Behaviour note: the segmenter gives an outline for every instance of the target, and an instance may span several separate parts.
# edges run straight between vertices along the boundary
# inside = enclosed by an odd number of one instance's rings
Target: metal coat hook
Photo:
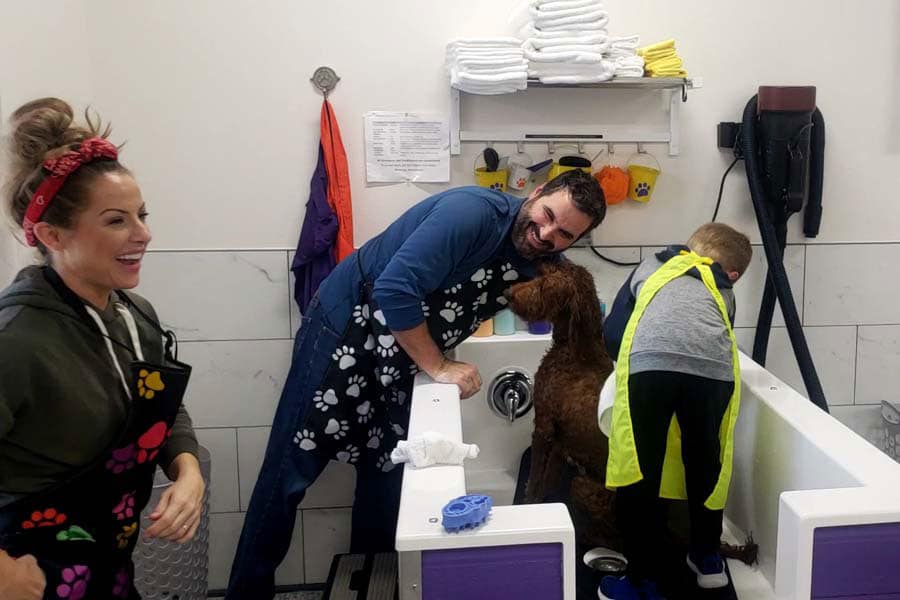
[[[334,70],[327,66],[323,66],[316,69],[310,81],[322,92],[325,99],[327,100],[329,94],[336,86],[340,79],[337,75]]]
[[[641,154],[645,153],[645,150],[643,146],[643,143],[638,142],[637,145],[637,151],[640,155]]]
[[[584,147],[584,143],[582,142],[578,142],[577,145],[577,150],[579,155],[583,155],[585,154]]]
[[[614,155],[615,151],[614,150],[614,145],[610,143],[607,143],[607,150],[608,154],[610,157]]]
[[[523,154],[525,153],[524,148],[524,142],[522,141],[517,141],[516,144],[517,153],[519,154]]]
[[[554,154],[556,149],[555,144],[555,143],[551,141],[552,142],[547,142],[548,150],[548,154]]]

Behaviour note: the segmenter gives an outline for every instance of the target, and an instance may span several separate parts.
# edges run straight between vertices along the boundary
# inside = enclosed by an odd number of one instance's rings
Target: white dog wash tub
[[[737,423],[734,472],[726,514],[726,537],[737,543],[750,531],[759,545],[759,566],[754,569],[729,562],[736,590],[741,600],[852,598],[900,598],[900,465],[742,354],[743,385],[741,415]],[[413,394],[409,432],[411,437],[432,429],[458,441],[480,445],[481,455],[462,466],[440,466],[417,470],[406,466],[396,542],[400,557],[400,599],[453,600],[464,598],[575,600],[575,534],[568,512],[563,504],[511,505],[522,452],[529,444],[534,420],[530,412],[510,422],[490,409],[486,394],[494,376],[513,369],[532,376],[549,342],[549,336],[518,335],[470,340],[458,347],[456,357],[479,366],[486,388],[472,398],[460,402],[456,386],[433,383],[426,375],[418,376]],[[441,509],[448,501],[468,493],[488,493],[496,502],[491,516],[483,526],[459,533],[446,533],[441,524]]]

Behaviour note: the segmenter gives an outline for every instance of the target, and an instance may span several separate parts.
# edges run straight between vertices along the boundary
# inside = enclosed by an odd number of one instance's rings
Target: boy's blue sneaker
[[[711,589],[724,587],[728,585],[729,581],[728,576],[725,571],[725,566],[721,557],[718,553],[714,553],[703,556],[699,556],[693,553],[688,553],[687,560],[687,564],[692,571],[696,574],[698,586],[705,589]]]
[[[603,600],[665,600],[657,591],[655,583],[648,580],[643,581],[639,587],[635,586],[626,576],[619,577],[609,576],[605,576],[601,581],[598,591],[599,598]]]

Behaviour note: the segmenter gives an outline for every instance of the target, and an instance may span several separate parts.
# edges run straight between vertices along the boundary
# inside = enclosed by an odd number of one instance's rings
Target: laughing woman
[[[39,249],[44,264],[24,268],[0,295],[0,600],[51,598],[74,599],[140,598],[134,586],[131,554],[137,539],[141,512],[148,502],[157,463],[173,481],[150,516],[153,523],[143,535],[185,543],[192,538],[198,526],[204,485],[196,456],[197,442],[181,399],[191,370],[173,356],[174,336],[162,329],[149,302],[128,290],[138,286],[142,257],[150,240],[145,203],[133,176],[118,160],[118,148],[106,139],[109,131],[88,118],[86,125],[76,125],[70,105],[52,97],[27,103],[13,113],[10,158],[4,202],[28,244]]]

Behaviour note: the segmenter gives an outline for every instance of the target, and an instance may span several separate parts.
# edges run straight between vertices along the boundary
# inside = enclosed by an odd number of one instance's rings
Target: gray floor
[[[293,593],[276,594],[275,600],[320,600],[322,596],[322,592],[297,592]]]

